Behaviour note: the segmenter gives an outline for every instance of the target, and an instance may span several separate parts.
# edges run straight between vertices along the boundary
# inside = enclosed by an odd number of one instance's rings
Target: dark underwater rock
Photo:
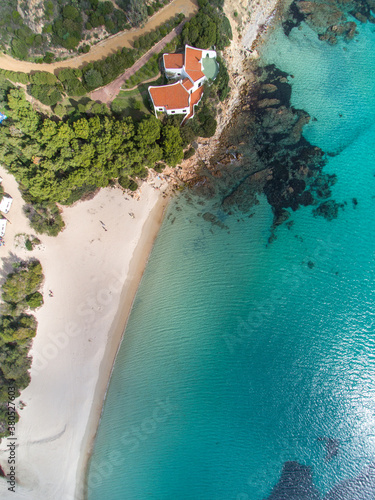
[[[270,496],[265,500],[320,500],[320,495],[313,483],[311,469],[309,466],[302,465],[297,462],[286,462],[283,467],[280,479],[276,486],[273,489]]]
[[[299,1],[296,5],[300,12],[303,16],[304,14],[306,23],[319,33],[323,33],[330,27],[346,20],[344,13],[337,7],[333,4],[330,4],[311,1]]]
[[[356,35],[356,23],[349,20],[351,15],[363,23],[370,22],[375,24],[375,18],[371,11],[375,11],[375,0],[313,0],[309,1],[305,0],[300,1],[294,0],[290,6],[283,25],[284,32],[288,36],[291,30],[299,25],[304,20],[317,34],[320,40],[325,41],[331,44],[336,44],[340,37],[350,41]]]
[[[324,498],[324,500],[374,500],[375,496],[375,463],[373,463],[368,466],[356,477],[347,480],[340,483],[331,490]]]
[[[324,443],[326,447],[326,453],[325,460],[326,462],[331,460],[332,459],[337,456],[339,449],[339,447],[340,441],[332,438],[326,437],[319,437],[318,440],[324,442]]]
[[[304,21],[306,16],[298,9],[296,2],[293,2],[290,6],[287,18],[286,19],[283,23],[283,29],[286,36],[288,36],[293,28],[296,27],[300,25],[302,21]]]
[[[332,221],[338,217],[338,213],[340,208],[343,208],[343,204],[338,203],[333,200],[329,200],[322,203],[316,208],[313,211],[314,216],[321,216],[328,220],[328,221]]]

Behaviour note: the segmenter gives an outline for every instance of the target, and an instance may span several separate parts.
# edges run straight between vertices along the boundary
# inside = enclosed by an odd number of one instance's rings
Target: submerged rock
[[[320,500],[321,497],[318,490],[315,487],[313,483],[311,468],[307,466],[299,464],[298,462],[286,462],[283,467],[280,479],[278,483],[273,489],[270,496],[265,500]]]
[[[356,477],[343,481],[333,488],[324,498],[324,500],[373,500],[375,497],[375,463],[371,463]]]
[[[325,41],[331,44],[336,44],[339,37],[349,40],[353,39],[356,32],[356,23],[349,20],[351,15],[363,23],[370,22],[375,23],[375,18],[372,13],[375,9],[374,0],[320,0],[302,1],[294,0],[290,6],[286,19],[283,23],[283,29],[287,36],[293,28],[299,26],[302,21],[305,21],[317,34],[320,40]]]
[[[339,449],[339,447],[340,441],[332,438],[326,437],[319,437],[318,440],[324,442],[324,443],[326,447],[326,453],[325,460],[326,462],[331,460],[332,459],[337,456]]]
[[[334,220],[338,215],[339,209],[344,207],[344,205],[336,202],[333,200],[329,200],[322,203],[316,208],[313,211],[314,216],[321,216],[330,221]]]

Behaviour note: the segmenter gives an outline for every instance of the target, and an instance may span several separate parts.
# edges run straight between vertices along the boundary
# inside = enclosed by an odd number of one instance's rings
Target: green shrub
[[[25,212],[30,221],[31,226],[38,234],[46,234],[50,236],[56,236],[62,230],[65,225],[58,208],[56,204],[47,203],[45,204],[41,204],[27,205],[24,209]]]
[[[17,38],[13,38],[11,45],[11,50],[13,58],[14,57],[17,59],[23,60],[27,59],[28,55],[28,48],[25,42],[24,41]]]
[[[2,300],[6,302],[15,303],[21,302],[28,296],[33,294],[39,289],[44,278],[40,262],[35,260],[36,261],[30,261],[27,266],[21,266],[17,271],[10,274],[2,287]]]
[[[128,189],[132,191],[136,191],[138,189],[138,185],[134,180],[130,178],[126,175],[123,175],[119,177],[118,181],[121,187],[125,188],[123,189]]]
[[[79,15],[79,11],[73,6],[71,5],[66,5],[63,9],[62,14],[65,19],[75,20]]]
[[[43,302],[43,298],[38,291],[44,278],[41,266],[37,260],[26,262],[18,262],[13,266],[15,271],[7,275],[5,282],[2,287],[2,314],[0,318],[0,377],[1,381],[0,388],[0,438],[9,434],[6,399],[8,399],[7,388],[12,388],[12,396],[18,396],[21,390],[27,386],[30,380],[29,370],[31,365],[31,358],[28,354],[31,340],[36,334],[37,321],[34,316],[29,315],[24,312],[29,305],[39,307]],[[17,413],[14,420],[18,420]]]
[[[103,79],[101,73],[97,70],[93,68],[85,72],[84,76],[84,80],[87,88],[89,91],[97,88],[102,86],[103,84]]]
[[[32,294],[27,296],[26,298],[26,302],[30,309],[34,310],[42,306],[43,304],[44,303],[42,294],[40,292],[36,292]]]
[[[184,153],[184,160],[186,160],[192,157],[195,153],[195,149],[192,147],[191,147],[186,151]]]
[[[0,70],[0,74],[4,75],[6,78],[13,82],[18,83],[26,84],[29,83],[29,75],[25,73],[20,72],[16,72],[4,70]]]
[[[48,106],[55,106],[58,102],[62,100],[62,96],[59,90],[56,86],[46,85],[31,85],[29,89],[29,93],[35,98],[39,100],[42,103]]]
[[[53,62],[54,58],[54,54],[50,52],[46,52],[44,57],[43,60],[45,63],[49,64]]]
[[[32,243],[28,238],[25,243],[25,246],[28,251],[32,251],[33,250],[33,246]]]
[[[165,166],[164,164],[160,163],[156,164],[153,168],[157,173],[161,173],[164,170]]]
[[[32,84],[41,85],[53,85],[57,83],[58,81],[57,77],[53,74],[48,72],[36,72],[32,74],[30,74],[30,81]]]
[[[90,45],[86,44],[84,45],[79,48],[79,52],[82,53],[88,53],[90,50]]]

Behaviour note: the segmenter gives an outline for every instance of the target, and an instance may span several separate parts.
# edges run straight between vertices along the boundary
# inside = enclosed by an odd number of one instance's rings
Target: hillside
[[[148,17],[171,1],[165,0],[152,2],[145,0],[119,0],[115,3],[110,1],[86,0],[2,0],[0,4],[0,49],[20,60],[26,60],[49,63],[77,53],[85,53],[89,51],[91,46],[110,35],[142,25]]]

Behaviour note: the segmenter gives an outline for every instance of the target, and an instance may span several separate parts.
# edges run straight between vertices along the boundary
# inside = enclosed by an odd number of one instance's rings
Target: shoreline
[[[132,304],[170,199],[168,184],[158,176],[144,183],[134,198],[120,189],[104,188],[90,200],[77,202],[73,206],[64,208],[65,229],[55,238],[40,235],[41,243],[36,250],[29,252],[22,245],[14,243],[15,232],[34,233],[22,211],[23,202],[15,179],[0,167],[6,189],[13,198],[14,203],[7,217],[13,222],[6,234],[6,246],[1,248],[2,265],[7,272],[13,260],[34,257],[40,260],[45,276],[43,287],[44,305],[34,313],[38,321],[38,330],[30,351],[32,357],[31,380],[15,403],[21,417],[16,427],[17,447],[17,481],[14,499],[44,500],[70,500],[82,498],[86,470],[102,411],[104,398]],[[0,464],[8,474],[6,439],[0,444]],[[1,497],[7,498],[7,482],[0,481]],[[47,292],[52,289],[53,297]]]
[[[224,12],[231,24],[233,39],[230,46],[225,48],[223,52],[223,59],[225,60],[229,77],[230,93],[226,100],[218,104],[217,127],[215,134],[209,138],[198,138],[197,143],[196,154],[189,160],[184,161],[182,167],[175,169],[167,169],[169,174],[173,173],[183,183],[188,183],[198,176],[202,163],[209,165],[211,159],[215,157],[225,147],[225,133],[240,109],[242,92],[250,82],[251,74],[247,67],[247,63],[257,60],[259,56],[257,49],[265,38],[268,30],[273,28],[274,22],[279,22],[281,13],[288,7],[292,0],[265,0],[260,5],[247,0],[225,0],[223,8]],[[253,9],[249,15],[249,7]],[[233,12],[238,14],[235,18]]]
[[[107,393],[118,352],[121,346],[134,301],[145,270],[164,218],[171,196],[159,200],[143,226],[141,236],[135,249],[129,267],[129,271],[121,291],[119,307],[108,334],[109,341],[101,363],[90,414],[80,453],[80,458],[77,473],[75,499],[80,500],[86,499],[88,491],[87,485],[89,465],[96,437],[102,416]]]
[[[134,299],[149,257],[147,257],[135,288],[131,293],[133,299],[122,310],[118,310],[109,334],[111,338],[111,344],[116,343],[117,349],[112,345],[108,347],[108,358],[106,352],[103,358],[93,403],[93,411],[95,415],[90,416],[82,447],[79,468],[78,466],[75,500],[87,500],[89,489],[88,480],[90,460],[103,411],[106,397],[117,355],[124,335]],[[202,157],[202,148],[206,157],[213,156],[219,145],[220,139],[226,128],[230,123],[240,104],[240,98],[243,87],[247,82],[246,73],[241,74],[237,79],[232,76],[243,67],[246,59],[243,48],[245,44],[233,29],[234,39],[229,48],[226,49],[225,59],[227,62],[228,54],[232,60],[232,64],[228,64],[228,70],[231,86],[231,94],[228,101],[221,104],[222,113],[218,122],[217,130],[214,136],[204,141],[200,140],[198,149],[193,162],[198,164]],[[257,15],[257,24],[249,23],[246,28],[246,45],[249,49],[256,41],[259,34],[259,29],[262,24],[273,19],[282,0],[268,0],[265,6],[260,6]],[[178,177],[176,170],[167,168],[165,172],[169,178],[169,185],[173,184],[172,179]],[[228,8],[233,9],[233,2],[228,6],[226,1],[223,8],[232,25],[232,20]],[[191,169],[190,161],[184,161],[181,170],[184,175],[187,168]],[[148,256],[150,255],[158,233],[158,230],[153,238],[153,242],[149,251]],[[122,293],[126,294],[127,282],[123,287]],[[110,370],[108,372],[108,364],[112,358]],[[106,357],[108,362],[102,367]],[[119,334],[121,339],[115,340]],[[121,294],[120,302],[123,303]],[[233,56],[237,52],[238,57]],[[136,259],[136,253],[132,259]],[[162,219],[159,226],[161,227]]]

